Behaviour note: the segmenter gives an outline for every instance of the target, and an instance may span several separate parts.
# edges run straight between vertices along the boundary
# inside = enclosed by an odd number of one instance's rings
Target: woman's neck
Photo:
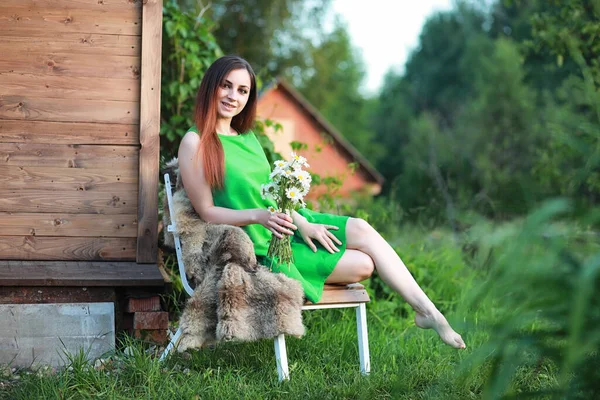
[[[236,132],[231,129],[231,119],[227,119],[219,118],[217,121],[215,128],[217,133],[227,135],[231,135],[235,133],[233,132]]]

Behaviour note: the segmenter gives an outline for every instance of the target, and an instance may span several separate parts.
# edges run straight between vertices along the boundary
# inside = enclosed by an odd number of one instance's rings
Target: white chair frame
[[[355,308],[357,325],[359,355],[360,363],[360,370],[363,375],[368,375],[370,372],[370,360],[368,340],[367,319],[366,308],[364,302],[358,303],[320,304],[307,304],[302,307],[302,310],[310,310],[334,308]],[[167,196],[171,223],[169,226],[162,228],[172,233],[174,237],[175,248],[178,262],[180,276],[184,289],[189,296],[194,292],[188,282],[182,255],[181,244],[179,236],[176,229],[175,215],[173,209],[172,192],[169,174],[165,172],[164,176],[165,188]],[[274,339],[275,354],[279,381],[290,380],[285,340],[285,336],[281,334]],[[160,357],[160,361],[163,361],[177,345],[182,333],[181,328],[179,328],[176,333],[172,335],[171,340]]]

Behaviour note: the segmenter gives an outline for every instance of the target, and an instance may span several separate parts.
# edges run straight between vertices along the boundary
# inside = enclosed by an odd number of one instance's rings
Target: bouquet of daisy
[[[279,160],[274,162],[274,168],[270,176],[271,181],[261,186],[262,197],[274,200],[277,204],[277,208],[270,206],[269,210],[272,214],[276,212],[283,212],[290,216],[292,211],[306,206],[304,199],[310,188],[311,176],[303,167],[310,167],[305,158],[292,152],[290,161]],[[288,265],[293,262],[293,258],[291,248],[291,236],[285,234],[282,239],[273,235],[270,244],[267,255],[271,260],[271,267],[274,262]]]

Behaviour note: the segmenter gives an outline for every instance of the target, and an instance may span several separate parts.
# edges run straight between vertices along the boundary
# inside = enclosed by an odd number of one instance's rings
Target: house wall
[[[142,0],[1,0],[0,5],[0,260],[135,260],[138,231],[138,176],[140,152],[139,130]]]
[[[267,92],[258,101],[258,114],[260,118],[267,118],[282,124],[283,132],[276,133],[271,129],[266,132],[275,144],[275,149],[285,157],[289,157],[291,149],[289,144],[292,140],[308,144],[308,150],[297,152],[307,158],[310,165],[310,172],[318,174],[322,177],[333,176],[343,179],[343,184],[337,193],[343,197],[349,197],[353,192],[362,191],[372,193],[378,185],[371,183],[360,170],[353,173],[349,165],[355,161],[347,155],[345,151],[330,138],[316,121],[295,101],[281,88],[276,88]],[[327,188],[320,186],[314,186],[309,193],[309,199],[317,199]]]

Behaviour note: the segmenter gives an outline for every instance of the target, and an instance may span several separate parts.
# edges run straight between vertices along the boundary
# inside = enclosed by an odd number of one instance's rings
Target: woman
[[[254,73],[248,62],[236,56],[225,56],[214,62],[206,72],[197,94],[195,116],[196,127],[191,128],[182,139],[178,154],[181,178],[190,201],[201,218],[210,223],[235,225],[243,227],[254,243],[256,256],[264,262],[271,236],[293,235],[292,246],[295,262],[291,267],[273,268],[301,281],[307,298],[315,303],[320,299],[324,283],[350,283],[368,279],[376,267],[381,278],[410,304],[416,312],[415,322],[418,327],[434,329],[445,343],[456,348],[465,348],[464,342],[421,289],[394,250],[367,222],[361,219],[315,212],[305,209],[293,213],[291,217],[283,213],[270,213],[267,208],[272,202],[261,198],[260,185],[268,181],[271,170],[262,148],[251,129],[256,115],[257,93]]]

